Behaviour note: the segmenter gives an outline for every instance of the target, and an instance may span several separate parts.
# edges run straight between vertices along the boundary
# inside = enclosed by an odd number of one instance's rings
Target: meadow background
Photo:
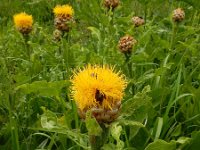
[[[118,120],[109,125],[110,131],[107,140],[102,149],[144,150],[198,150],[200,146],[200,43],[200,5],[199,0],[121,0],[120,6],[116,8],[114,12],[106,10],[103,6],[101,0],[0,0],[0,130],[0,149],[27,150],[33,150],[56,149],[61,150],[68,149],[73,150],[90,149],[88,133],[101,132],[100,127],[89,120],[81,121],[78,116],[76,106],[70,95],[70,79],[74,69],[80,68],[88,64],[107,64],[115,66],[116,70],[121,70],[128,80],[128,84],[122,104],[121,114]],[[74,17],[75,21],[70,32],[59,41],[53,41],[54,21],[53,8],[58,4],[70,4],[74,9],[75,13]],[[33,16],[34,21],[33,30],[28,41],[14,28],[13,15],[24,11]],[[134,48],[130,60],[126,60],[124,54],[119,51],[118,46],[119,39],[126,34],[132,35],[138,42]],[[175,24],[172,20],[172,11],[179,7],[184,9],[186,16],[182,23]],[[135,28],[131,20],[132,16],[142,16],[146,22],[144,26]]]

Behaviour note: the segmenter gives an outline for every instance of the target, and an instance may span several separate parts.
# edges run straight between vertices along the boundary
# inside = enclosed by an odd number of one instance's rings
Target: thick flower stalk
[[[102,122],[107,123],[111,122],[117,118],[119,109],[120,109],[121,103],[122,97],[123,99],[124,92],[123,92],[126,86],[126,82],[124,76],[119,72],[115,72],[113,68],[106,66],[95,66],[89,65],[85,67],[85,68],[81,70],[81,69],[77,72],[75,72],[71,80],[72,82],[72,96],[75,101],[77,105],[79,110],[79,114],[82,119],[85,119],[87,110],[91,110],[93,118],[94,116],[98,122]]]
[[[57,5],[53,10],[55,16],[54,23],[55,26],[57,30],[68,32],[70,29],[70,22],[71,24],[74,20],[73,19],[74,12],[73,8],[69,5]]]
[[[21,13],[17,14],[16,14],[13,16],[14,22],[16,29],[24,35],[26,35],[30,33],[32,29],[33,21],[32,15],[29,15],[24,12]]]

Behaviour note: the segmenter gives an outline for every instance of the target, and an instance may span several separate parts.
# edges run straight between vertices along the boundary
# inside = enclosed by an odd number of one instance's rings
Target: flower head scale
[[[13,17],[15,26],[20,32],[24,34],[28,34],[32,29],[33,20],[32,15],[29,15],[24,12],[18,14],[15,14]]]
[[[108,110],[112,110],[112,109],[117,102],[120,102],[120,105],[123,97],[123,92],[126,86],[126,82],[123,75],[120,74],[120,72],[115,72],[113,68],[106,66],[101,67],[99,66],[95,66],[89,65],[85,67],[85,68],[81,70],[81,69],[77,72],[75,72],[71,80],[72,82],[72,96],[73,98],[76,102],[80,110],[87,110],[93,108],[99,108]]]
[[[74,13],[74,12],[73,8],[69,5],[57,5],[53,10],[54,13],[56,17],[72,17]]]

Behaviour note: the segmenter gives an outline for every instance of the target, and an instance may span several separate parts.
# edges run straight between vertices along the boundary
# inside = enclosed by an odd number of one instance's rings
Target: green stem
[[[94,150],[100,150],[106,142],[108,138],[109,132],[109,127],[105,127],[105,126],[104,124],[100,124],[101,127],[103,132],[102,132],[100,136],[92,135],[89,136],[90,143],[91,145],[91,149]]]
[[[146,24],[147,16],[147,2],[145,2],[144,11],[144,18]]]
[[[129,142],[129,141],[126,129],[124,129],[125,140],[127,141],[125,141],[128,148],[130,147]]]
[[[18,129],[16,120],[13,115],[12,112],[12,106],[11,104],[14,100],[14,94],[9,94],[9,100],[8,98],[9,104],[9,112],[10,128],[11,134],[12,144],[12,148],[16,150],[20,150],[19,146],[19,142]]]
[[[31,55],[31,51],[30,47],[28,43],[29,39],[29,35],[23,35],[25,42],[25,48],[27,52],[27,55],[29,63],[30,63],[29,68],[29,72],[30,78],[29,83],[33,82],[32,81],[32,66]]]
[[[69,78],[69,70],[70,72],[69,59],[70,55],[69,46],[70,41],[69,38],[69,33],[65,33],[67,34],[64,34],[64,36],[62,40],[62,44],[60,49],[61,61],[62,61],[61,64],[62,68],[61,66],[62,71],[63,79],[64,80]],[[67,44],[66,48],[64,44],[65,43]],[[65,65],[66,66],[66,70],[65,67]],[[66,62],[66,65],[65,64]]]
[[[79,127],[79,121],[77,111],[78,113],[76,105],[74,101],[71,101],[72,108],[74,116],[75,122],[75,126],[77,130]]]
[[[172,35],[170,45],[170,50],[173,50],[174,46],[175,39],[177,30],[177,23],[173,23]]]
[[[29,39],[29,35],[23,35],[23,36],[25,43],[25,48],[27,52],[27,56],[29,59],[28,58],[29,62],[31,58],[31,53],[30,48],[28,43]]]
[[[126,60],[125,61],[126,64],[128,69],[129,78],[132,80],[133,80],[133,76],[132,65],[130,62],[130,60],[131,54],[129,53],[125,53]],[[135,92],[135,85],[136,84],[132,83],[132,93],[134,96]]]
[[[61,69],[63,80],[65,79],[64,66],[65,62],[64,57],[64,41],[63,40],[65,39],[62,39],[62,40],[61,44],[59,48],[59,52],[61,59],[60,64],[61,62]]]

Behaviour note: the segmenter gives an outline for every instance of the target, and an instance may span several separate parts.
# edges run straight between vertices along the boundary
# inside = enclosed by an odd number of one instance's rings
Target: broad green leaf
[[[110,144],[103,144],[105,145],[101,148],[104,150],[111,150],[116,149],[116,145],[112,143],[108,143]]]
[[[148,93],[151,91],[150,86],[146,86],[142,91],[137,93],[133,98],[129,99],[122,104],[122,111],[121,115],[122,121],[123,119],[132,121],[143,122],[146,117],[148,117],[148,115],[147,115],[149,110],[150,110],[152,114],[154,111],[150,100],[152,99],[150,98]],[[142,126],[141,127],[138,123],[139,126],[132,126],[131,124],[130,132],[130,136],[129,138],[130,140],[134,138],[134,137]],[[150,109],[151,108],[153,109]]]
[[[149,92],[151,91],[150,86],[146,86],[142,91],[143,92],[139,92],[132,98],[123,103],[122,108],[122,117],[129,117],[131,116],[138,110],[142,107],[147,108],[149,107],[149,104],[151,99],[148,95]],[[148,112],[146,111],[144,112],[140,112],[145,114]]]
[[[117,145],[116,146],[117,150],[122,150],[124,147],[124,143],[120,138],[120,137],[122,133],[122,126],[118,124],[120,123],[113,123],[111,126],[111,134],[113,138],[117,141]]]
[[[196,150],[200,148],[200,131],[195,131],[192,133],[192,137],[190,146],[187,148],[191,150]]]
[[[48,82],[44,80],[42,81],[36,81],[32,83],[29,84],[29,83],[24,84],[16,87],[15,89],[16,91],[20,91],[25,94],[35,93],[36,94],[43,96],[58,96],[60,93],[62,88],[69,85],[69,82],[65,80],[62,81]]]
[[[169,143],[163,140],[159,140],[161,139],[154,141],[154,142],[149,144],[145,149],[146,150],[176,150],[176,142],[172,141]]]
[[[96,119],[91,117],[91,112],[87,112],[86,117],[86,127],[88,131],[89,136],[90,135],[97,136],[101,136],[102,130],[102,129],[99,124],[96,120]]]
[[[181,144],[190,143],[191,138],[187,137],[182,137],[178,138],[178,140],[176,142]]]
[[[40,128],[28,128],[34,130],[38,132],[38,130],[41,131],[46,132],[50,132],[57,133],[65,135],[65,136],[73,141],[78,145],[84,148],[84,149],[88,149],[89,141],[89,139],[87,135],[86,134],[82,134],[76,130],[73,130],[61,127],[57,127],[57,128],[50,129]]]
[[[50,129],[57,128],[57,115],[56,117],[55,113],[52,112],[43,107],[42,108],[44,112],[41,117],[41,125],[43,128]]]
[[[88,136],[84,134],[79,133],[78,131],[72,130],[68,128],[64,125],[60,125],[56,115],[55,113],[50,111],[43,107],[42,108],[44,112],[41,117],[41,127],[43,128],[33,128],[36,130],[40,130],[48,132],[54,132],[62,134],[67,135],[68,139],[69,138],[77,144],[82,147],[86,149],[88,144]]]
[[[179,139],[175,142],[178,143],[179,147],[178,145],[178,149],[185,150],[187,150],[190,145],[188,144],[190,144],[192,139],[188,137],[179,137],[181,138],[177,138]]]

